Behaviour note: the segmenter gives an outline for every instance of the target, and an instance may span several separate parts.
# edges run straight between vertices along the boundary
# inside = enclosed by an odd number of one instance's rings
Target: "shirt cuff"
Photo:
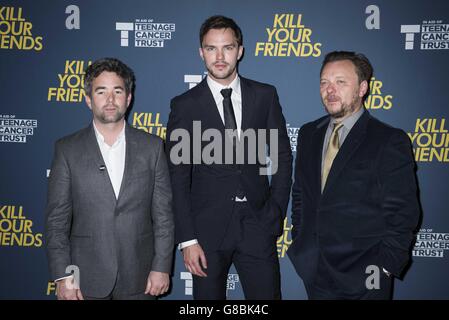
[[[62,277],[55,280],[54,279],[54,283],[55,283],[62,280],[72,277],[73,277],[73,275],[69,275],[69,276]]]
[[[198,244],[198,240],[197,239],[193,239],[193,240],[186,241],[178,244],[178,250],[181,250],[189,246],[196,244]]]

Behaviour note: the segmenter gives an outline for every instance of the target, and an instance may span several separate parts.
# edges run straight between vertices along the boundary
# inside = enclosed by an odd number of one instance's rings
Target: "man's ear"
[[[92,110],[92,102],[90,96],[86,95],[85,97],[85,101],[87,105],[89,108],[90,109]]]
[[[369,86],[367,81],[365,80],[361,82],[359,88],[359,97],[363,97],[367,93]]]
[[[202,60],[204,61],[203,50],[200,46],[199,51],[199,53]]]
[[[132,98],[132,93],[129,93],[127,97],[127,108],[128,108],[131,102]]]
[[[240,60],[243,54],[244,48],[243,46],[239,46],[238,53],[238,59],[236,60]]]

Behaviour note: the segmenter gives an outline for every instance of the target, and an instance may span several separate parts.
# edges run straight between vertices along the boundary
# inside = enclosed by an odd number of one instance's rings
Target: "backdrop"
[[[371,82],[372,93],[364,106],[376,117],[407,132],[413,144],[417,162],[423,217],[413,254],[413,262],[403,281],[395,281],[395,299],[448,299],[449,199],[448,195],[449,127],[445,122],[448,113],[449,2],[445,0],[395,1],[332,0],[270,1],[257,0],[123,1],[119,0],[73,1],[26,1],[0,0],[0,7],[0,148],[1,152],[0,185],[0,299],[55,299],[55,286],[49,280],[43,237],[48,171],[52,160],[54,141],[88,125],[91,120],[91,112],[85,105],[83,88],[84,70],[89,63],[101,57],[118,57],[135,70],[137,81],[134,104],[127,121],[134,126],[165,138],[170,99],[196,85],[205,75],[205,69],[198,53],[199,42],[198,33],[201,23],[212,14],[222,14],[234,18],[243,31],[245,52],[238,71],[246,77],[276,85],[287,122],[292,149],[296,155],[296,135],[302,124],[324,115],[319,94],[319,70],[325,53],[335,50],[348,50],[366,53],[374,66],[375,74]],[[304,288],[285,253],[291,241],[290,211],[281,237],[278,241],[278,250],[281,266],[283,299],[306,299]],[[173,279],[173,289],[164,299],[191,299],[191,275],[185,272],[181,256],[177,251]],[[228,281],[228,299],[241,299],[243,295],[236,269],[231,269]]]

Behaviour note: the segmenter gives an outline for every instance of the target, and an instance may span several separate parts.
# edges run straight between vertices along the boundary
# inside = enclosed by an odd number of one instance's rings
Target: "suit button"
[[[231,197],[231,201],[234,201],[235,198],[233,197]]]
[[[239,175],[240,174],[242,173],[242,170],[239,170],[237,171]]]

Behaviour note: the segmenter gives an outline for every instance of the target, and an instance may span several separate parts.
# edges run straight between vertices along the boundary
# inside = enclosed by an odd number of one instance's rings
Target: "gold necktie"
[[[321,191],[323,191],[329,173],[332,166],[332,164],[338,152],[340,146],[338,133],[339,129],[343,126],[343,123],[335,123],[334,126],[332,133],[330,137],[328,147],[325,156],[323,168],[322,172],[321,187]]]

